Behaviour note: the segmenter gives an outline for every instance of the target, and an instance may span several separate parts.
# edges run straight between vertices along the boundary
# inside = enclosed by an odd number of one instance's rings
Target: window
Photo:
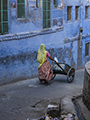
[[[51,26],[51,5],[50,2],[51,4],[50,0],[43,0],[43,28],[50,28]]]
[[[85,19],[88,19],[89,15],[89,6],[85,6]]]
[[[72,18],[72,6],[68,6],[67,9],[67,21],[71,20]]]
[[[59,1],[60,0],[53,0],[53,3],[54,7],[58,7]]]
[[[0,0],[0,34],[7,34],[8,32],[8,0]]]
[[[75,9],[75,20],[78,20],[79,16],[79,6],[76,6]]]
[[[39,8],[39,0],[36,0],[36,7]]]
[[[25,18],[25,0],[17,0],[17,18]]]
[[[57,0],[52,1],[54,2],[54,7],[57,7]]]
[[[88,56],[89,54],[89,43],[86,43],[85,46],[85,56]]]

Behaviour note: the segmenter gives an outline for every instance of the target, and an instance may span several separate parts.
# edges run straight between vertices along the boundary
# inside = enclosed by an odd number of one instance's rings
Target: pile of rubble
[[[60,107],[60,105],[56,103],[52,104],[49,104],[47,108],[47,113],[42,117],[37,120],[75,120],[75,115],[70,113],[65,114],[61,115],[60,112],[61,114],[60,110],[61,112]]]
[[[59,117],[60,118],[49,116],[51,115],[46,114],[41,118],[38,120],[75,120],[75,115],[70,113],[62,115]]]

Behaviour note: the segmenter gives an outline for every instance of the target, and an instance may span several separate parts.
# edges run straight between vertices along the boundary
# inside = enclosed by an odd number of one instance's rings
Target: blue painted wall
[[[85,43],[88,42],[90,43],[90,15],[88,20],[85,20],[85,5],[90,5],[90,3],[85,0],[81,1],[81,5],[79,0],[59,0],[59,3],[58,8],[54,8],[53,5],[53,0],[51,0],[51,28],[47,29],[43,29],[42,16],[42,0],[40,0],[40,4],[39,8],[36,8],[36,1],[32,1],[30,0],[26,1],[26,11],[25,9],[26,14],[26,18],[24,19],[17,19],[17,7],[15,7],[11,6],[11,2],[15,2],[16,5],[16,0],[9,0],[9,34],[5,35],[0,35],[0,84],[3,84],[16,81],[19,80],[27,79],[32,77],[36,77],[38,76],[38,72],[37,67],[38,69],[38,63],[36,62],[37,54],[38,49],[41,43],[44,43],[52,58],[53,57],[54,59],[55,55],[58,58],[59,62],[64,62],[75,68],[75,69],[80,68],[79,64],[82,60],[82,68],[88,60],[90,60],[90,53],[89,51],[89,56],[85,56]],[[71,21],[67,21],[67,6],[72,6],[72,19]],[[83,27],[82,42],[82,48],[79,48],[79,40],[80,42],[79,29],[81,27]],[[75,20],[75,6],[80,6],[79,11],[79,20]],[[54,22],[55,20],[57,21],[57,25],[56,26]],[[78,59],[78,56],[81,56],[81,60]],[[80,54],[80,50],[81,52],[83,54]],[[90,11],[90,6],[89,9]]]

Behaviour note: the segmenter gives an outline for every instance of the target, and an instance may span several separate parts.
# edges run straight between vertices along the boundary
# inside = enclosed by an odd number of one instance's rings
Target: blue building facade
[[[0,67],[0,84],[3,84],[20,80],[27,79],[38,76],[38,63],[36,62],[37,54],[38,49],[41,43],[44,43],[46,47],[50,54],[53,58],[56,57],[58,58],[59,62],[63,62],[68,64],[76,69],[83,68],[86,62],[90,60],[90,14],[89,16],[90,10],[90,1],[88,0],[34,0],[6,0],[6,2],[3,2],[3,0],[1,0],[0,13]]]

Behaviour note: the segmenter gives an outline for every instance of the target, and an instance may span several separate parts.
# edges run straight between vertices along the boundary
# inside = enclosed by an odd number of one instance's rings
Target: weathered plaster
[[[90,3],[85,0],[81,0],[81,4],[79,0],[59,0],[58,8],[54,8],[53,4],[53,0],[51,0],[51,28],[45,29],[43,29],[43,24],[42,20],[43,16],[42,11],[42,0],[40,0],[38,9],[37,7],[36,9],[36,1],[34,0],[25,0],[26,4],[25,9],[26,18],[22,19],[18,19],[17,16],[17,7],[14,5],[13,7],[10,3],[14,1],[16,4],[16,0],[9,0],[9,34],[5,35],[0,35],[0,72],[1,70],[0,77],[0,84],[4,84],[9,82],[13,82],[19,80],[26,79],[37,76],[38,74],[37,70],[38,66],[38,64],[36,61],[37,52],[39,47],[41,43],[44,43],[52,58],[57,57],[59,61],[59,62],[63,62],[68,64],[76,69],[77,69],[78,63],[81,62],[78,58],[79,55],[82,55],[79,57],[83,60],[81,64],[83,68],[85,64],[89,59],[90,61],[90,54],[89,56],[85,56],[85,45],[86,41],[90,42],[90,17],[89,15],[89,19],[85,20],[85,5],[90,5]],[[71,21],[67,21],[67,6],[72,6],[72,19]],[[82,39],[81,41],[82,45],[82,49],[79,49],[79,45],[80,39],[79,28],[81,27],[83,28]],[[75,6],[80,6],[79,11],[79,19],[75,21]]]
[[[4,84],[6,83],[23,79],[28,79],[28,78],[37,76],[38,74],[37,67],[38,69],[38,63],[36,62],[37,54],[38,49],[41,43],[44,43],[46,46],[46,48],[49,52],[52,57],[57,57],[60,62],[64,62],[70,65],[71,65],[72,57],[72,47],[71,47],[68,42],[68,46],[67,43],[65,48],[63,45],[63,40],[62,43],[58,41],[58,34],[59,36],[60,32],[53,32],[46,34],[48,31],[44,31],[45,33],[37,35],[33,36],[33,34],[32,33],[32,37],[26,36],[23,35],[25,34],[20,34],[22,35],[21,37],[23,38],[18,39],[19,36],[20,38],[19,34],[15,36],[16,35],[11,36],[12,39],[10,39],[10,35],[5,35],[8,36],[8,41],[6,41],[7,36],[6,38],[4,35],[4,37],[0,43],[0,57],[1,55],[0,64],[0,72],[1,70],[0,77],[1,81],[0,84]],[[9,74],[8,72],[9,70]]]

